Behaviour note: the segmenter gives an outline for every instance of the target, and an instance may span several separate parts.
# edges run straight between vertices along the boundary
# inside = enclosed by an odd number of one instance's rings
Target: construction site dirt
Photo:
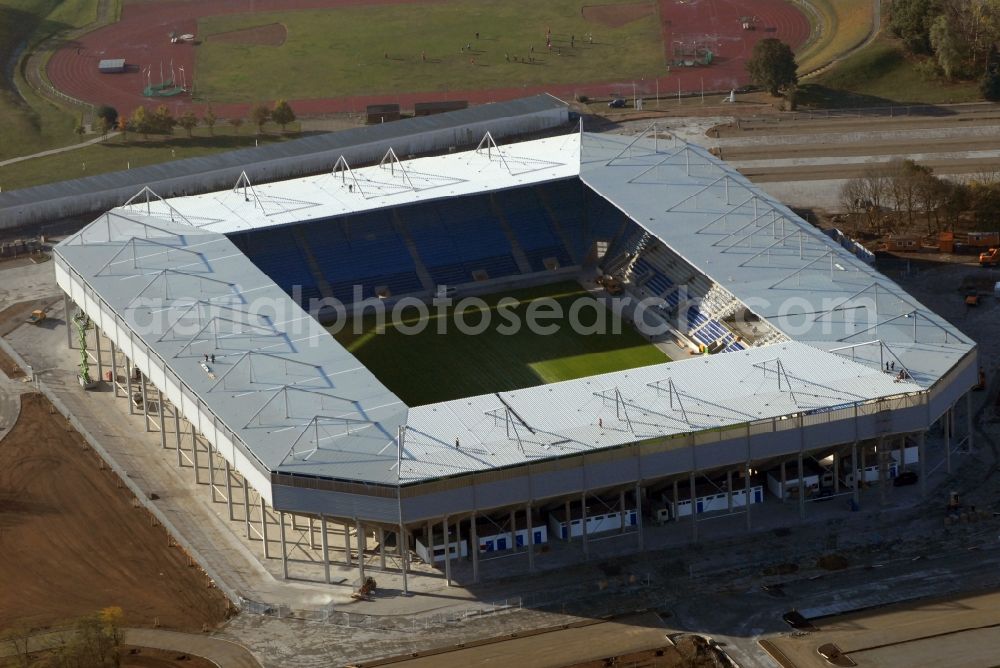
[[[130,495],[83,440],[41,395],[25,394],[17,423],[0,443],[0,553],[0,583],[0,630],[19,624],[34,629],[59,626],[108,606],[121,606],[129,626],[160,626],[173,629],[201,631],[205,627],[214,627],[226,619],[227,600],[168,538],[162,527],[154,525],[146,511],[132,502]]]

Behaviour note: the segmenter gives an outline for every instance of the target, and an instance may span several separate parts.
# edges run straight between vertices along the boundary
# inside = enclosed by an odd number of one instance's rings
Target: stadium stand
[[[540,202],[534,189],[509,191],[497,193],[495,199],[534,271],[542,271],[548,269],[543,262],[549,258],[554,258],[560,266],[571,266],[573,263],[567,250],[560,239],[551,219]]]
[[[392,296],[425,293],[433,285],[459,285],[479,280],[494,280],[521,274],[549,271],[546,261],[554,260],[558,268],[576,266],[588,256],[596,239],[639,253],[652,237],[644,233],[625,235],[627,219],[604,199],[585,194],[579,183],[560,181],[534,187],[516,189],[455,200],[443,200],[297,224],[293,234],[301,248],[285,242],[289,230],[268,228],[231,235],[234,243],[265,271],[285,292],[292,294],[294,286],[300,286],[303,299],[330,295],[349,305],[354,299],[354,284],[361,285],[363,299],[387,293]],[[414,255],[426,271],[424,282]]]

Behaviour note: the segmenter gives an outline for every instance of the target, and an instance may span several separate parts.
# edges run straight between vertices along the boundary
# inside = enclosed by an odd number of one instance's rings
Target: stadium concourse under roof
[[[655,131],[635,137],[580,133],[496,147],[488,137],[475,151],[401,161],[391,153],[378,165],[356,169],[339,162],[333,173],[263,185],[241,180],[232,191],[162,200],[147,192],[102,216],[55,248],[59,284],[103,329],[127,329],[129,346],[140,342],[149,351],[151,380],[174,378],[197,398],[169,398],[187,414],[190,406],[207,406],[214,425],[264,475],[281,473],[373,484],[412,484],[690,433],[841,410],[878,400],[926,393],[962,362],[964,382],[976,344],[895,285],[704,150]],[[225,233],[577,177],[791,339],[777,344],[412,408],[405,405],[233,245]],[[886,362],[906,371],[902,378],[885,370]]]

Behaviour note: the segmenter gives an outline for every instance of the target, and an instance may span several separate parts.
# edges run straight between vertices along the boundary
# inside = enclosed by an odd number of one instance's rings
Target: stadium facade
[[[976,384],[978,366],[975,342],[705,150],[653,129],[635,137],[580,132],[497,147],[488,134],[476,150],[403,160],[390,150],[378,165],[357,168],[339,159],[329,174],[254,185],[242,176],[232,190],[161,200],[148,190],[105,214],[54,249],[56,277],[67,298],[110,343],[111,359],[94,357],[101,373],[109,365],[117,394],[127,397],[160,432],[174,431],[179,464],[201,448],[225,466],[225,491],[233,518],[233,479],[241,490],[247,532],[263,538],[265,555],[291,562],[285,548],[286,517],[322,523],[321,564],[330,564],[326,527],[331,522],[356,528],[357,541],[378,535],[379,550],[420,547],[441,553],[449,578],[453,544],[479,545],[480,518],[509,517],[509,529],[545,523],[579,537],[587,554],[589,515],[597,508],[614,510],[643,549],[643,518],[653,503],[672,494],[675,509],[679,482],[689,491],[692,534],[697,539],[699,480],[723,474],[728,495],[743,494],[748,528],[754,470],[832,456],[838,490],[846,466],[856,473],[874,450],[883,477],[887,450],[910,439],[924,463],[925,431],[946,421],[947,440],[955,405]],[[583,270],[614,277],[633,298],[649,305],[640,317],[644,325],[665,327],[679,342],[714,354],[524,389],[408,407],[338,343],[304,307],[361,300],[431,299],[448,285],[449,295],[479,292],[580,274]],[[268,554],[267,517],[280,517],[281,555]],[[535,532],[527,531],[522,550],[535,568]],[[804,475],[798,475],[800,512],[805,513]],[[478,549],[469,549],[475,579],[479,578]],[[399,565],[405,576],[410,549],[401,551]]]

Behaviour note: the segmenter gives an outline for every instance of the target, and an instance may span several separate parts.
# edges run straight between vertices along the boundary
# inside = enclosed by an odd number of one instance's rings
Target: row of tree
[[[951,181],[934,175],[932,169],[907,159],[869,167],[860,176],[847,180],[840,191],[842,207],[858,221],[857,231],[865,231],[873,235],[909,233],[934,235],[941,231],[953,230],[962,225],[970,225],[981,231],[1000,230],[1000,171],[983,173],[966,182]]]
[[[124,639],[124,616],[121,607],[106,607],[94,614],[78,618],[73,628],[73,634],[60,646],[53,651],[44,665],[56,668],[116,668],[121,665]],[[13,652],[14,665],[25,668],[31,665],[38,665],[32,661],[32,649],[30,645],[32,633],[26,626],[16,626],[4,631],[0,638],[6,640]]]
[[[1000,81],[992,81],[998,78],[995,44],[1000,40],[1000,0],[894,0],[891,6],[890,28],[894,34],[902,39],[907,49],[913,54],[930,56],[926,63],[949,79],[982,79],[984,94],[993,87],[1000,96]]]
[[[119,114],[115,108],[107,105],[98,108],[96,114],[97,128],[104,136],[113,130],[119,130],[126,138],[128,132],[138,133],[148,138],[149,135],[172,135],[175,128],[180,126],[191,138],[194,128],[203,123],[208,129],[210,134],[214,134],[214,129],[219,119],[210,104],[201,117],[189,110],[179,116],[175,117],[166,105],[160,105],[153,112],[141,106],[137,108],[127,117]],[[273,122],[281,126],[283,133],[289,124],[296,120],[295,112],[285,100],[276,100],[271,108],[261,103],[254,105],[250,111],[249,118],[260,134],[267,122]],[[238,130],[245,123],[242,117],[229,118],[229,123]]]

